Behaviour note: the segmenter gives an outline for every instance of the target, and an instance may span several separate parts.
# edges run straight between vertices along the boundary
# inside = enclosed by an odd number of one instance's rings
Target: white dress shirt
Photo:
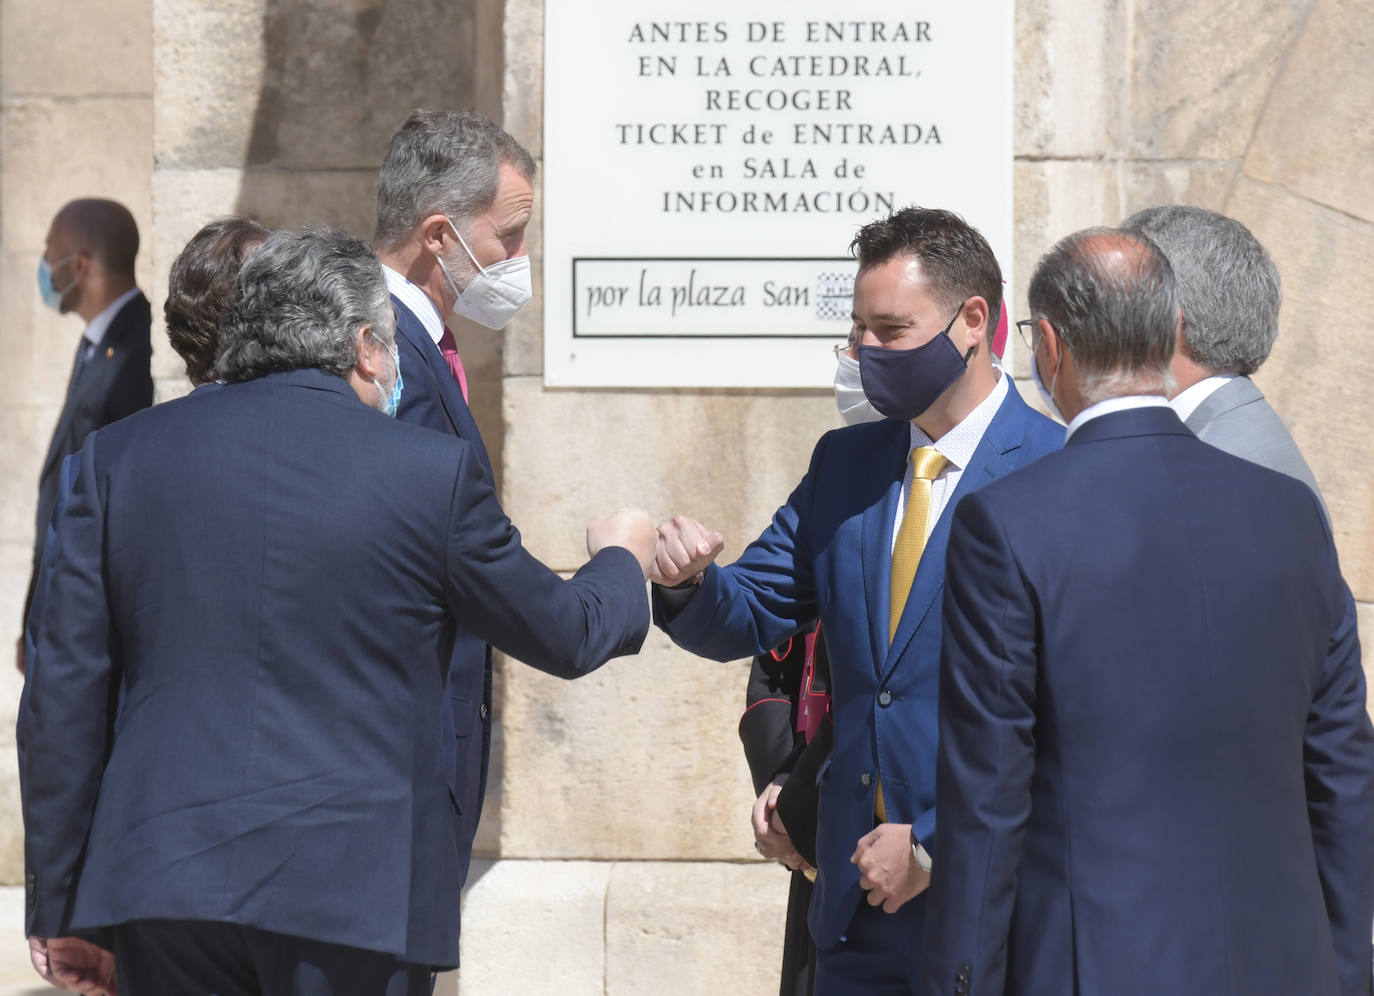
[[[120,296],[90,321],[83,334],[85,340],[87,344],[85,348],[86,352],[85,359],[89,359],[94,353],[96,348],[103,340],[115,316],[125,305],[139,294],[139,289],[135,287]]]
[[[1065,439],[1066,444],[1076,431],[1089,421],[1101,416],[1138,408],[1155,407],[1170,408],[1170,403],[1162,395],[1133,395],[1106,399],[1082,410],[1071,420],[1067,428]]]
[[[1206,399],[1221,387],[1235,378],[1236,374],[1218,374],[1202,379],[1179,393],[1170,403],[1181,420],[1186,421]]]
[[[437,346],[444,334],[444,321],[437,308],[428,296],[416,285],[398,272],[383,264],[382,270],[389,292],[398,298],[420,321]]]
[[[935,442],[912,421],[910,428],[910,447],[930,446],[946,458],[947,463],[931,485],[931,502],[926,525],[927,538],[943,512],[974,452],[1010,389],[1010,378],[1004,374],[999,376],[993,391],[967,416]],[[894,549],[912,487],[913,467],[908,460],[892,534],[892,545]]]

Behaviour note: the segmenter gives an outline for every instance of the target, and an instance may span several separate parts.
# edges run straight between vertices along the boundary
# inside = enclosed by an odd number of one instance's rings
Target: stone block
[[[155,91],[158,97],[158,143],[160,164],[203,167],[250,165],[297,169],[376,169],[396,128],[414,107],[463,108],[473,104],[473,13],[470,5],[431,0],[401,5],[362,0],[348,4],[296,4],[278,0],[249,0],[213,5],[190,0],[162,0],[155,16]]]
[[[45,0],[6,0],[3,30],[0,34],[0,85],[8,97],[25,96],[151,95],[152,88],[152,0],[78,0],[72,3],[55,4]]]
[[[1374,314],[1374,290],[1367,278],[1369,258],[1374,257],[1374,226],[1274,186],[1242,179],[1227,211],[1247,225],[1270,253],[1280,271],[1283,293],[1279,336],[1272,355],[1254,378],[1289,428],[1313,471],[1327,501],[1344,574],[1359,601],[1374,602],[1374,508],[1369,501],[1369,467],[1374,465],[1374,438],[1367,432],[1371,410],[1367,386],[1374,377],[1374,356],[1368,349],[1352,348],[1349,335],[1330,335],[1332,329],[1349,329],[1352,316]]]
[[[1132,157],[1179,159],[1238,159],[1244,156],[1282,61],[1304,18],[1312,0],[1152,0],[1131,5],[1131,45],[1125,65],[1128,76],[1130,135],[1125,151]]]
[[[736,730],[745,702],[748,662],[718,663],[696,658],[672,646],[656,628],[637,657],[615,659],[593,674],[568,683],[508,659],[504,665],[504,691],[499,707],[505,739],[500,827],[502,858],[577,858],[655,860],[746,860],[754,855],[748,819],[754,796]]]
[[[1315,0],[1303,30],[1293,47],[1269,98],[1245,162],[1246,172],[1252,177],[1276,183],[1306,197],[1367,221],[1374,221],[1374,121],[1370,114],[1370,96],[1374,91],[1374,59],[1371,55],[1369,26],[1374,15],[1374,4],[1367,0]]]
[[[33,542],[39,477],[59,412],[56,406],[41,405],[19,406],[0,408],[0,421],[6,444],[0,451],[0,538],[22,544],[31,551]],[[15,605],[14,614],[18,619],[28,575],[26,559],[23,582],[19,585],[19,604]]]
[[[606,863],[544,861],[502,861],[474,862],[463,900],[461,948],[462,967],[452,992],[473,996],[558,992],[573,996],[603,992],[605,969],[605,915],[607,887],[613,866]]]
[[[133,214],[145,239],[152,230],[149,178],[152,168],[152,105],[147,97],[71,99],[67,100],[27,99],[9,102],[0,118],[0,144],[5,149],[4,168],[0,173],[0,214],[4,220],[5,251],[31,250],[36,267],[52,217],[67,201],[84,196],[108,197],[122,202]],[[146,262],[141,254],[140,278],[147,277]]]
[[[1115,78],[1123,61],[1126,42],[1124,5],[1118,0],[1088,5],[1069,0],[1029,0],[1015,4],[1015,152],[1018,157],[1102,157],[1120,148],[1123,94],[1121,87],[1107,82]]]
[[[526,244],[531,258],[532,298],[516,315],[502,334],[502,369],[506,377],[542,376],[544,363],[543,332],[544,326],[543,275],[545,261],[543,256],[542,181],[537,178],[535,185],[535,198],[531,220],[527,230]]]
[[[788,887],[787,873],[776,864],[678,863],[618,863],[613,866],[606,901],[606,996],[640,996],[647,993],[671,993],[675,996],[716,996],[723,993],[769,993],[777,990]]]
[[[51,987],[36,975],[29,960],[27,943],[23,929],[25,917],[25,895],[22,887],[0,889],[0,993],[4,996],[42,996],[51,991]]]
[[[5,673],[0,679],[0,692],[5,694],[6,709],[12,714],[18,703],[20,688],[7,686],[10,676],[19,677],[11,662],[13,649],[21,631],[21,617],[31,570],[33,548],[31,535],[16,537],[6,536],[0,538],[0,641],[0,671]],[[33,482],[34,497],[28,503],[30,524],[32,521],[32,510],[36,500],[36,478]],[[14,724],[11,720],[4,735],[12,737]],[[32,533],[31,523],[27,533]]]
[[[800,480],[819,436],[841,424],[830,392],[790,392],[579,390],[545,390],[534,378],[509,378],[505,383],[505,507],[533,553],[558,570],[574,570],[585,561],[585,525],[626,505],[646,508],[660,521],[676,513],[689,514],[725,535],[724,563],[732,560],[761,531]]]
[[[538,160],[542,159],[543,103],[544,0],[506,0],[504,20],[504,44],[503,127],[519,141]]]

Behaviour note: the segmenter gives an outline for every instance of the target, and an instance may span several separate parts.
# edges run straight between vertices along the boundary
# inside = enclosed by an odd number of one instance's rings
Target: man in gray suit
[[[1181,419],[1200,439],[1229,453],[1301,480],[1322,498],[1315,479],[1285,425],[1249,377],[1266,359],[1278,333],[1280,285],[1277,269],[1259,242],[1241,222],[1198,207],[1176,205],[1150,208],[1129,216],[1122,227],[1143,232],[1158,245],[1174,269],[1182,318],[1181,330],[1171,367],[1178,389],[1170,402]]]

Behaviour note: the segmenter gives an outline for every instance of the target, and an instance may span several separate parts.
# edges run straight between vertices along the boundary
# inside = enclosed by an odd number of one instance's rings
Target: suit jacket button
[[[878,704],[883,707],[889,706],[893,700],[893,696],[889,690],[883,690],[878,697]]]
[[[870,772],[864,772],[859,776],[860,784],[865,787],[870,786],[872,779]]]
[[[479,710],[480,718],[484,721],[488,718],[489,710],[486,703],[482,703]]]

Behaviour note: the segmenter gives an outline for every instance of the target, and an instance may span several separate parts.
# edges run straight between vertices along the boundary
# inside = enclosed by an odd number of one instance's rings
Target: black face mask
[[[948,335],[963,307],[963,303],[943,331],[925,344],[913,349],[901,350],[862,345],[857,348],[863,390],[871,404],[886,417],[909,422],[925,412],[967,370],[967,361],[973,350],[972,345],[962,357]]]

